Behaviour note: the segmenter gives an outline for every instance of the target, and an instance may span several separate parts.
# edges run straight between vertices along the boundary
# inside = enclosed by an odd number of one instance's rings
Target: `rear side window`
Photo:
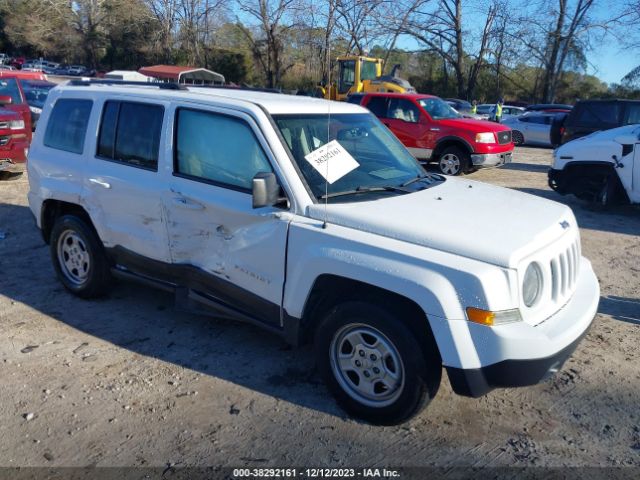
[[[89,100],[73,99],[59,99],[55,104],[49,117],[44,139],[44,145],[48,147],[73,153],[81,154],[83,152],[85,136],[88,122],[93,102]]]
[[[369,101],[366,106],[375,116],[382,118],[387,118],[387,98],[383,97],[373,96]]]
[[[164,107],[159,105],[129,102],[107,101],[104,107],[98,143],[97,153],[99,157],[151,170],[157,170],[160,139],[164,113]]]
[[[617,102],[592,102],[577,105],[572,113],[571,118],[570,125],[582,127],[590,127],[599,129],[606,128],[612,128],[618,125],[620,114],[620,104]]]
[[[539,115],[533,115],[528,117],[528,122],[534,124],[542,124],[542,125],[551,123],[551,117],[547,116]],[[521,121],[525,121],[525,119],[521,119]]]
[[[177,113],[176,147],[174,163],[175,172],[180,175],[242,190],[250,191],[253,177],[260,172],[271,172],[272,168],[261,146],[249,125],[243,120],[230,116],[208,112],[180,108]]]

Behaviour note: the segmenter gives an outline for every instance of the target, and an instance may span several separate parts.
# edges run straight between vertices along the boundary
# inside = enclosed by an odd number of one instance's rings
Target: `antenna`
[[[329,61],[327,62],[328,72],[328,79],[329,97],[327,105],[328,106],[327,125],[327,138],[325,146],[328,154],[328,146],[330,139],[330,122],[332,94],[331,75],[331,67],[330,63],[331,57],[331,51],[330,40],[327,46],[327,53]],[[328,191],[329,163],[329,155],[327,155],[326,164],[325,187],[325,194],[324,219],[322,227],[324,229],[328,228],[327,227]]]

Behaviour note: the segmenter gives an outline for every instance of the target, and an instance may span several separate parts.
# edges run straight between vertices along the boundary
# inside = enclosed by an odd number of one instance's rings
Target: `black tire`
[[[451,146],[444,149],[440,154],[437,161],[439,170],[443,175],[456,176],[472,172],[471,171],[471,161],[470,154],[462,148],[455,146]]]
[[[612,173],[604,176],[603,179],[602,187],[597,196],[597,203],[603,208],[608,208],[621,203],[621,198],[620,191],[622,187],[616,174]]]
[[[361,301],[348,301],[331,308],[320,323],[315,340],[315,352],[317,365],[321,375],[340,406],[351,415],[379,425],[394,425],[404,422],[418,413],[435,397],[441,380],[442,366],[435,342],[428,346],[422,345],[409,327],[401,321],[402,314],[374,304]],[[378,398],[368,399],[358,392],[360,378],[365,384],[364,375],[382,377],[367,380],[373,387],[373,394]],[[352,362],[351,371],[345,373],[338,365],[339,352],[344,354],[347,362]],[[364,342],[354,345],[349,340],[339,341],[364,330],[361,336]],[[392,374],[399,375],[402,381],[396,379],[394,388],[385,389],[385,384],[393,384]],[[375,359],[372,353],[385,351],[390,353]],[[363,361],[361,369],[356,367],[358,360]],[[373,343],[375,339],[381,340]]]
[[[515,146],[520,146],[524,145],[524,137],[523,135],[520,131],[514,130],[512,132],[512,140]]]
[[[94,298],[107,294],[112,282],[110,271],[110,265],[102,244],[92,227],[79,217],[72,215],[65,215],[56,219],[50,235],[50,249],[53,266],[59,279],[68,291],[82,298]]]

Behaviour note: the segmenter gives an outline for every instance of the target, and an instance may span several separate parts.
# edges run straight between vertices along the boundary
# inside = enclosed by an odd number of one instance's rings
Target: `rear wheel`
[[[318,368],[329,388],[341,406],[350,414],[376,424],[390,425],[400,423],[415,415],[435,396],[441,379],[441,367],[435,345],[427,352],[405,324],[395,315],[386,309],[373,304],[357,301],[351,301],[340,304],[329,311],[318,328],[315,344]]]
[[[438,167],[440,172],[445,175],[455,176],[470,172],[471,166],[471,161],[469,153],[459,147],[453,146],[444,149],[441,153],[438,160]]]
[[[517,146],[520,146],[524,144],[524,136],[520,131],[514,130],[512,133],[512,139],[513,143]]]
[[[108,291],[111,282],[110,267],[101,242],[91,227],[83,220],[73,215],[65,215],[56,220],[51,232],[50,241],[50,248],[54,268],[58,277],[67,290],[82,298],[91,298],[103,295]]]

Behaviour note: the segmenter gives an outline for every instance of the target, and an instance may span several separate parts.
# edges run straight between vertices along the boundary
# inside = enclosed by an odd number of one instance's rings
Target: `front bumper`
[[[598,281],[588,261],[583,258],[577,287],[571,300],[554,315],[536,326],[529,325],[522,322],[496,327],[473,325],[472,334],[475,346],[481,361],[483,356],[492,357],[494,361],[477,368],[464,368],[445,366],[453,389],[457,394],[473,397],[479,397],[496,388],[525,386],[537,384],[557,372],[569,357],[586,334],[596,314],[600,293]]]
[[[504,152],[502,153],[474,154],[471,154],[471,158],[472,162],[475,167],[496,167],[504,165],[506,163],[512,163],[512,152]]]

